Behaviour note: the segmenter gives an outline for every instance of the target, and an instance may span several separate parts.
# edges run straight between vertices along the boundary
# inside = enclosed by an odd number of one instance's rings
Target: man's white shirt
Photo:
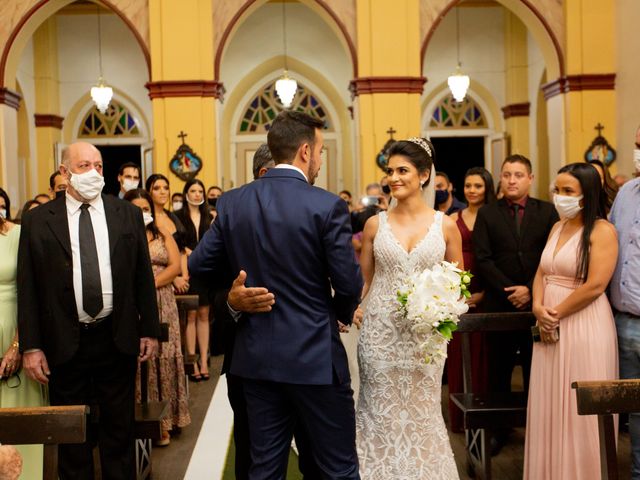
[[[111,314],[113,310],[113,285],[111,267],[109,236],[103,200],[100,194],[93,200],[88,202],[90,206],[88,210],[91,219],[97,251],[103,298],[103,308],[96,318],[102,318]],[[79,321],[85,323],[95,320],[85,312],[83,308],[81,261],[80,253],[79,232],[80,207],[83,203],[73,198],[70,194],[66,193],[66,205],[73,263],[73,283]]]

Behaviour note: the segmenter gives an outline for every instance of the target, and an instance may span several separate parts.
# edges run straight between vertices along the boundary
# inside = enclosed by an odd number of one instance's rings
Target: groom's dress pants
[[[355,442],[355,419],[353,393],[349,383],[326,385],[299,385],[257,380],[243,379],[249,419],[252,464],[249,474],[250,480],[285,480],[289,452],[295,421],[300,421],[307,433],[314,458],[324,477],[328,479],[359,480],[358,463]]]

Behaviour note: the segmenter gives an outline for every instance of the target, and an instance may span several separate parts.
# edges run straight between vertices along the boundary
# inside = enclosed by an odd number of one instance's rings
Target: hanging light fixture
[[[457,63],[456,72],[452,75],[448,77],[448,85],[454,98],[458,103],[464,100],[470,84],[470,76],[462,74],[460,58],[460,42],[459,11],[459,7],[456,7],[456,34],[457,56]]]
[[[286,23],[285,6],[286,1],[282,0],[282,15],[283,35],[284,57],[284,71],[282,76],[276,81],[275,86],[276,93],[285,108],[289,108],[291,105],[297,91],[297,82],[288,76],[287,59]]]
[[[101,46],[101,31],[100,10],[100,6],[97,5],[98,40],[99,66],[99,76],[97,84],[91,88],[91,97],[99,111],[104,114],[106,111],[113,96],[113,92],[112,88],[106,85],[103,78],[103,76]]]

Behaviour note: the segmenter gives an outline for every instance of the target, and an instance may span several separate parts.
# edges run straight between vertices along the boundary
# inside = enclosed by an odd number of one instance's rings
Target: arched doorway
[[[266,142],[266,135],[272,121],[283,108],[275,93],[275,78],[265,84],[250,96],[249,101],[234,116],[236,128],[235,134],[231,139],[236,161],[235,170],[238,184],[248,183],[253,180],[252,167],[253,154],[260,144]],[[321,97],[303,83],[299,82],[296,96],[290,110],[304,112],[322,120],[325,124],[324,133],[323,167],[314,185],[334,192],[337,187],[337,173],[339,169],[338,141],[334,117],[329,112],[334,109],[327,105]]]

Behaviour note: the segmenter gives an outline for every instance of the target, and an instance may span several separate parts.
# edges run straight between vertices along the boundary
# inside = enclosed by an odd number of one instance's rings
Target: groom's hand
[[[268,291],[268,289],[261,287],[246,287],[245,283],[247,276],[245,271],[241,270],[238,276],[234,281],[228,295],[227,301],[229,306],[236,311],[248,313],[259,313],[271,311],[272,306],[275,302],[275,298],[273,294]]]

